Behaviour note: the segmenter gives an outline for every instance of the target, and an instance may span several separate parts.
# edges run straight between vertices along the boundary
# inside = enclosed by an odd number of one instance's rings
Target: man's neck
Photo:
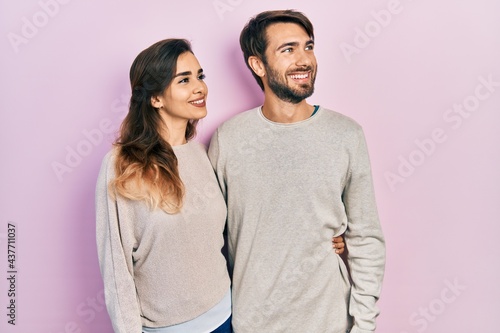
[[[262,107],[262,111],[264,116],[271,121],[281,123],[293,123],[301,121],[306,119],[310,117],[314,110],[314,106],[310,105],[304,100],[296,104],[291,103],[283,101],[277,98],[270,98],[266,97]]]

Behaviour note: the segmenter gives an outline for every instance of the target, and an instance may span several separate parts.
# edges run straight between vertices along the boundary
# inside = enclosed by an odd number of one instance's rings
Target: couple
[[[305,101],[313,92],[317,67],[315,55],[313,25],[302,13],[291,10],[261,12],[249,21],[241,33],[240,42],[246,63],[265,94],[264,105],[238,115],[221,125],[213,135],[208,151],[193,139],[197,121],[206,115],[207,88],[203,71],[186,40],[168,39],[152,45],[137,56],[130,70],[132,93],[130,108],[115,146],[104,158],[96,188],[97,244],[107,306],[115,332],[139,333],[214,332],[304,332],[361,333],[374,332],[385,262],[385,245],[376,210],[367,148],[361,127],[348,117]],[[232,277],[232,285],[221,250],[227,218],[229,265]],[[332,237],[343,234],[348,247],[347,268],[338,254],[343,251],[342,237],[337,239],[332,252]]]

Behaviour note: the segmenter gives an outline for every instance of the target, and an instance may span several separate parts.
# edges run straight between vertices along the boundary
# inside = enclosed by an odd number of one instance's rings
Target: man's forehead
[[[309,42],[311,39],[302,25],[296,23],[290,22],[278,22],[274,23],[267,27],[266,32],[269,47],[274,44],[277,45],[284,43],[293,42],[297,42],[301,43]]]

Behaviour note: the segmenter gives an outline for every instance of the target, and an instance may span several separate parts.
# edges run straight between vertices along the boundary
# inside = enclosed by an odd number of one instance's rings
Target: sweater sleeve
[[[111,177],[113,167],[109,155],[104,158],[97,182],[96,191],[96,235],[98,255],[101,273],[104,283],[105,299],[107,308],[115,333],[141,333],[142,327],[139,306],[136,296],[136,291],[133,277],[132,258],[131,248],[127,249],[122,238],[126,236],[127,232],[122,230],[124,222],[118,208],[117,202],[110,197],[108,191],[108,183]]]
[[[363,333],[374,332],[376,327],[375,320],[379,313],[376,303],[380,295],[385,266],[385,243],[378,216],[373,186],[370,163],[365,139],[362,129],[358,128],[357,143],[352,151],[349,174],[343,194],[343,199],[347,214],[348,222],[345,238],[348,251],[347,259],[352,279],[352,285],[349,308],[350,314],[354,319],[354,323],[351,333]]]
[[[209,144],[208,153],[209,159],[216,174],[217,179],[222,192],[224,197],[227,202],[226,187],[224,175],[224,169],[222,166],[222,161],[220,148],[219,141],[219,130],[217,129],[213,135]]]

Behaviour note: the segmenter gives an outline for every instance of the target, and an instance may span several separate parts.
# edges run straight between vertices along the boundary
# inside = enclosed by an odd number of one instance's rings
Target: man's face
[[[264,65],[266,71],[266,75],[262,80],[267,80],[267,84],[270,90],[281,100],[295,104],[312,95],[314,89],[314,85],[317,69],[316,59],[314,53],[314,42],[307,34],[303,27],[294,23],[276,23],[269,26],[267,30],[268,45],[266,51],[266,61]]]

